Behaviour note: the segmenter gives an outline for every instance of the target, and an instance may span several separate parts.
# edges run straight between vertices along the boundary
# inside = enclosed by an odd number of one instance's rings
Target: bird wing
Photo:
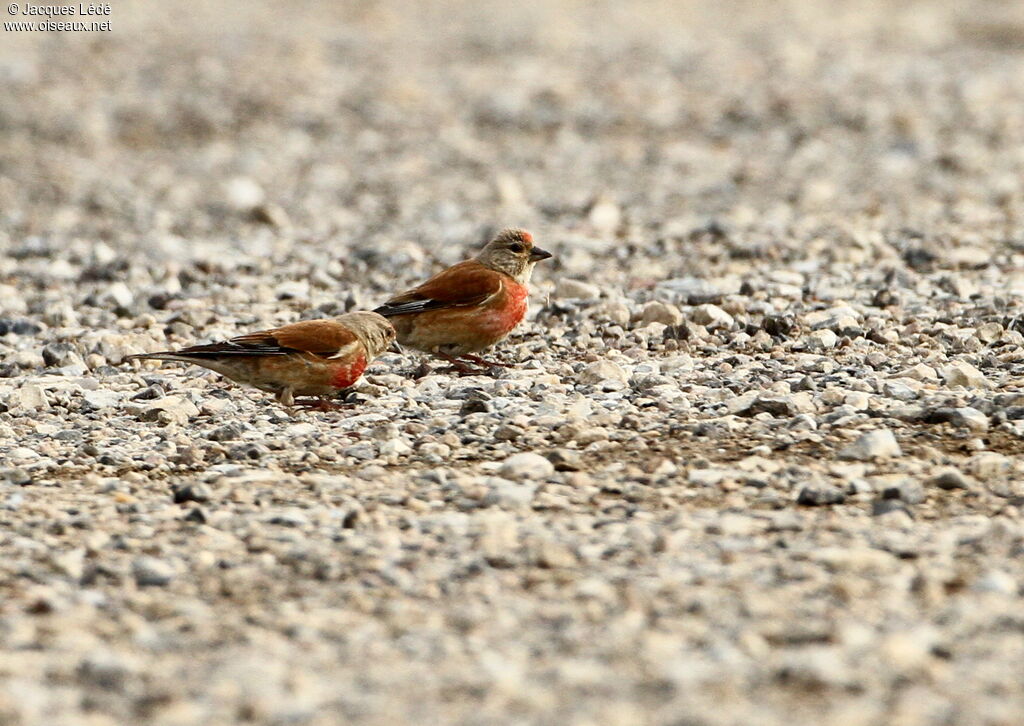
[[[309,320],[291,324],[267,331],[262,331],[232,338],[229,343],[268,352],[304,352],[327,358],[341,357],[344,353],[358,347],[360,342],[354,332],[342,323],[332,320]]]
[[[455,265],[435,275],[419,286],[389,300],[373,311],[379,314],[388,317],[444,308],[470,306],[482,304],[489,298],[502,292],[503,286],[502,274],[485,267],[475,260],[469,260]]]
[[[269,330],[259,331],[235,337],[227,341],[204,345],[192,346],[181,350],[165,353],[179,359],[285,355],[302,352],[325,358],[340,358],[356,350],[360,344],[359,339],[347,326],[332,320],[311,320],[291,324]],[[166,355],[162,353],[147,356]]]

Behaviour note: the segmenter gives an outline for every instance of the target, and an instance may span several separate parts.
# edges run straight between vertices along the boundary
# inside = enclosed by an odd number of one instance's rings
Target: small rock
[[[839,454],[839,458],[848,460],[867,461],[877,458],[898,457],[903,454],[892,431],[885,429],[880,429],[862,435],[854,442],[843,449]]]
[[[936,369],[923,363],[918,363],[900,374],[900,377],[923,381],[930,381],[939,379]]]
[[[264,445],[253,442],[232,446],[228,453],[228,458],[237,461],[257,461],[262,459],[269,453],[269,449]],[[368,454],[357,458],[373,458],[374,454],[374,450],[372,446],[366,445],[359,447],[364,450]],[[349,453],[353,449],[346,449],[346,455],[355,455]]]
[[[973,269],[985,267],[993,263],[993,255],[991,251],[979,246],[965,245],[945,250],[945,254],[948,261],[954,265],[964,268],[969,268]]]
[[[966,489],[970,489],[974,487],[972,480],[965,475],[958,469],[954,467],[944,467],[936,472],[929,481],[930,484],[944,490]]]
[[[279,228],[286,227],[290,221],[284,209],[277,204],[269,203],[263,204],[258,204],[251,209],[251,216],[253,220],[259,223]]]
[[[37,411],[48,410],[50,407],[44,390],[41,385],[28,383],[16,390],[9,400],[9,406],[13,409],[24,411]]]
[[[596,285],[568,278],[564,278],[558,281],[555,291],[555,297],[562,299],[576,299],[592,300],[600,298],[600,288]]]
[[[526,432],[525,428],[511,424],[500,424],[494,431],[493,437],[497,441],[515,441],[522,437]]]
[[[732,327],[734,323],[734,318],[728,313],[716,305],[710,304],[703,304],[694,309],[691,316],[691,320],[698,325],[703,325],[710,329],[728,329]]]
[[[881,516],[893,514],[901,514],[912,519],[912,515],[905,502],[898,499],[888,498],[875,500],[872,504],[871,516]]]
[[[814,406],[809,395],[804,393],[786,395],[753,393],[738,397],[728,404],[728,412],[734,415],[752,417],[762,413],[767,413],[776,418],[790,418],[801,413],[807,413],[814,410]]]
[[[174,569],[167,563],[152,556],[142,556],[135,559],[132,564],[132,571],[136,584],[141,587],[166,585],[172,581],[175,575]]]
[[[12,333],[19,336],[26,336],[35,335],[42,331],[42,327],[38,324],[29,320],[13,320],[5,318],[0,318],[0,336],[6,335]]]
[[[172,496],[174,503],[196,502],[200,503],[209,501],[212,496],[212,492],[209,487],[201,483],[185,483],[172,486]]]
[[[51,367],[56,367],[68,365],[74,362],[77,357],[74,347],[70,344],[65,342],[55,342],[45,345],[41,352],[45,365]]]
[[[84,391],[83,397],[88,409],[94,411],[100,411],[117,407],[124,398],[124,394],[116,391],[100,390],[94,391]]]
[[[995,322],[991,322],[980,325],[975,332],[977,336],[983,343],[992,343],[999,340],[1004,330],[1003,326]]]
[[[607,380],[611,380],[618,381],[624,384],[628,381],[629,377],[628,373],[619,365],[609,360],[601,360],[590,364],[579,374],[579,379],[581,383],[590,384],[597,384]]]
[[[1009,472],[1011,465],[1011,460],[1005,455],[995,452],[981,452],[971,457],[966,464],[967,470],[975,477],[982,481],[986,481],[1003,476]]]
[[[284,432],[287,437],[291,439],[313,435],[317,432],[317,426],[309,422],[298,422],[300,423],[293,424],[285,428]]]
[[[990,385],[986,377],[976,368],[972,365],[964,361],[957,361],[942,369],[941,374],[944,381],[947,385],[952,387],[959,386],[966,388],[988,388]]]
[[[238,439],[248,428],[246,425],[236,421],[232,421],[221,426],[215,429],[205,436],[208,440],[219,442],[232,441]]]
[[[119,281],[113,283],[104,290],[97,298],[98,305],[107,309],[122,310],[129,308],[132,304],[134,300],[134,295],[126,283]]]
[[[522,452],[511,456],[504,461],[499,471],[501,476],[516,479],[542,479],[554,473],[555,467],[548,459],[538,454],[530,452]]]
[[[207,517],[203,509],[199,507],[195,507],[188,512],[183,519],[185,521],[198,524],[205,524],[207,521]]]
[[[483,501],[484,505],[512,509],[529,507],[533,500],[537,487],[533,484],[521,483],[500,477],[488,477],[484,482],[488,489]]]
[[[276,300],[292,300],[301,302],[305,302],[309,300],[309,296],[310,288],[308,280],[290,280],[282,283],[275,288],[274,292]]]
[[[657,283],[657,289],[670,292],[689,305],[698,305],[720,301],[724,296],[739,292],[741,286],[738,280],[716,282],[700,278],[690,277],[665,280]]]
[[[263,521],[268,524],[286,527],[297,528],[303,528],[309,525],[309,517],[302,509],[294,508],[284,508],[271,512],[265,517]]]
[[[72,550],[59,553],[53,556],[53,563],[57,570],[66,575],[73,580],[80,580],[84,574],[85,556],[85,549],[81,547]]]
[[[413,447],[402,437],[397,437],[386,440],[379,446],[379,453],[381,457],[400,456],[407,455],[413,451]]]
[[[10,358],[14,365],[21,369],[33,371],[46,367],[46,362],[41,355],[34,350],[19,350]]]
[[[990,570],[976,581],[973,585],[971,589],[977,592],[984,592],[995,593],[1003,595],[1014,596],[1018,595],[1019,587],[1017,581],[1012,575],[1003,570]]]
[[[569,547],[562,543],[550,540],[544,540],[533,547],[533,559],[538,566],[546,568],[558,568],[571,567],[577,564],[577,556]]]
[[[838,342],[838,337],[835,332],[829,329],[821,329],[810,333],[807,337],[807,344],[809,348],[818,350],[834,348]]]
[[[669,326],[673,326],[681,324],[684,318],[680,310],[675,306],[659,301],[653,301],[646,304],[642,310],[640,320],[643,325],[647,325],[653,323],[659,323]]]
[[[546,458],[551,462],[554,467],[555,471],[580,471],[583,467],[583,463],[582,458],[579,452],[567,449],[554,449],[546,454]]]
[[[246,177],[236,177],[229,180],[224,186],[225,199],[229,205],[240,211],[249,211],[264,201],[264,190],[253,180]]]
[[[903,383],[892,381],[886,381],[882,387],[883,394],[887,397],[902,401],[909,401],[917,398],[919,394],[915,390]]]
[[[75,673],[79,681],[83,684],[93,688],[114,692],[123,692],[127,685],[128,680],[133,674],[133,670],[120,654],[110,651],[99,651],[85,656],[79,663]]]
[[[144,421],[156,421],[164,418],[180,425],[186,424],[189,419],[199,414],[199,409],[187,398],[180,396],[167,396],[146,406],[141,412],[140,419]]]
[[[881,499],[892,499],[899,500],[907,504],[918,504],[924,501],[926,497],[925,491],[922,485],[916,480],[905,480],[897,485],[885,487],[881,493]]]
[[[32,482],[32,477],[25,469],[19,468],[9,468],[0,471],[0,476],[9,483],[16,486],[29,486]]]
[[[153,384],[148,386],[141,391],[131,396],[131,400],[135,401],[142,400],[156,400],[161,398],[167,394],[163,387],[157,384]]]
[[[989,421],[987,416],[979,410],[969,407],[960,407],[952,410],[952,414],[950,418],[950,423],[955,426],[968,429],[975,432],[983,432],[988,430],[989,426]]]
[[[814,484],[816,485],[807,485],[801,488],[797,497],[797,504],[807,506],[823,506],[843,503],[846,499],[846,495],[843,490],[835,486]]]

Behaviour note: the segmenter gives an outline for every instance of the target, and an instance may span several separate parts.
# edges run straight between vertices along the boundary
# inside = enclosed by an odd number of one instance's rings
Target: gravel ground
[[[1024,122],[1024,5],[1018,2],[699,2],[389,3],[117,2],[110,33],[3,33],[0,51],[0,724],[529,724],[1017,726],[1024,722],[1024,455]],[[265,394],[232,386],[200,368],[122,363],[125,355],[215,339],[284,322],[365,308],[473,252],[497,226],[526,226],[557,258],[538,267],[529,319],[495,354],[519,367],[466,378],[433,373],[419,355],[384,355],[371,369],[350,411],[289,416]]]

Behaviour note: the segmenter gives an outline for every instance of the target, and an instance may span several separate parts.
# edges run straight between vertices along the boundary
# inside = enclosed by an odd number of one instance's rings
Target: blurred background
[[[232,266],[231,250],[282,264],[331,269],[352,283],[382,263],[379,241],[400,245],[384,255],[391,264],[422,266],[458,260],[493,227],[514,224],[535,228],[546,245],[570,243],[558,257],[563,270],[630,286],[644,281],[764,259],[858,262],[919,249],[923,238],[946,246],[967,241],[997,255],[1019,237],[1024,157],[1024,4],[1010,0],[976,2],[582,2],[247,2],[117,2],[110,33],[4,33],[0,55],[0,245],[51,257],[64,248],[103,243],[119,257],[144,249],[148,255]],[[712,254],[691,255],[685,241],[710,234],[717,242]],[[595,256],[630,258],[630,267],[594,266]],[[891,244],[872,246],[875,233]]]

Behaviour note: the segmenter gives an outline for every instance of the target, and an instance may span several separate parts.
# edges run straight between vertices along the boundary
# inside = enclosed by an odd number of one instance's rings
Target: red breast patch
[[[360,353],[357,358],[347,364],[341,364],[336,367],[329,384],[334,388],[343,389],[351,387],[359,378],[365,370],[367,366],[366,356]]]

